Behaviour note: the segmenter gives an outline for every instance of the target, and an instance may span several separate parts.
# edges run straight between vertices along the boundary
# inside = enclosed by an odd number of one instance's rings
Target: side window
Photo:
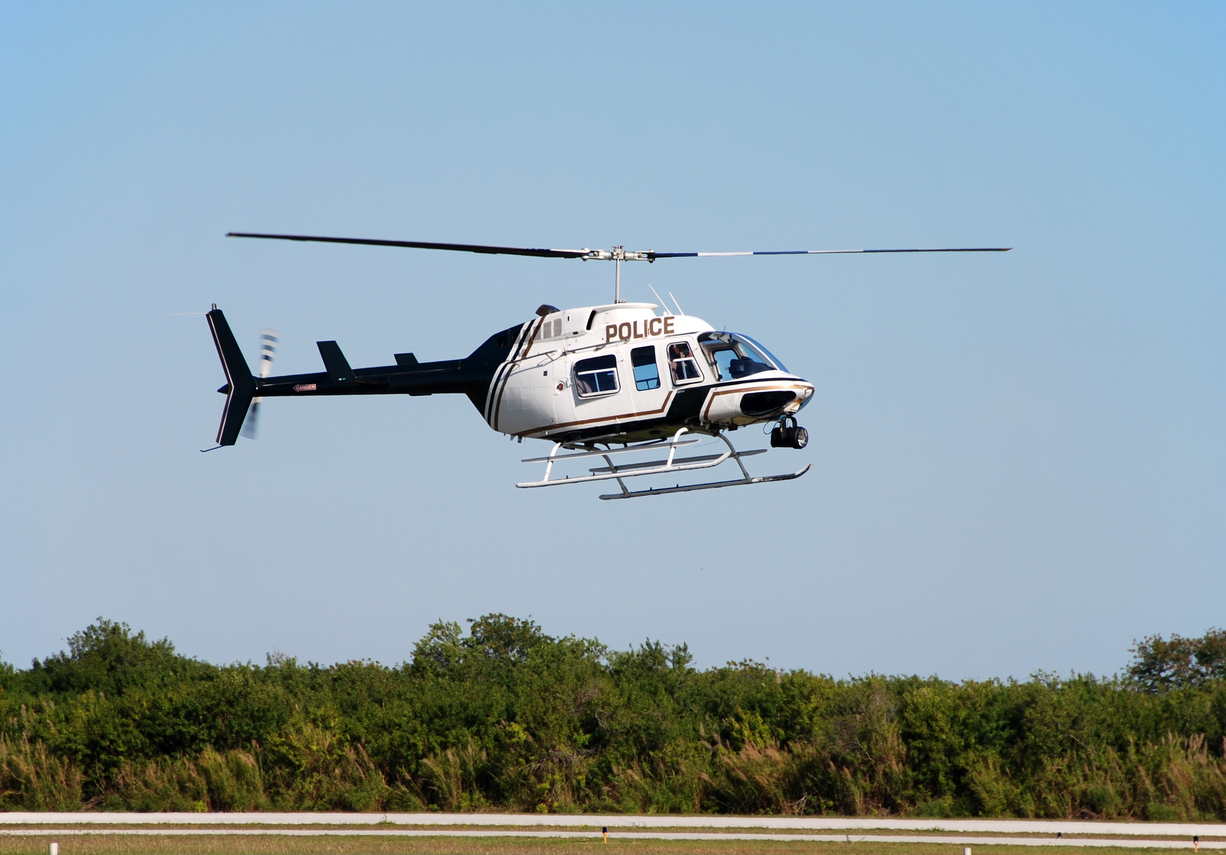
[[[674,385],[681,385],[701,381],[703,376],[688,342],[680,341],[668,345],[667,352],[671,374]]]
[[[636,389],[640,391],[655,389],[660,387],[660,380],[654,346],[650,345],[633,349],[631,353],[631,359],[635,381]]]
[[[574,367],[574,381],[579,397],[593,397],[613,394],[618,391],[618,385],[616,369],[616,357],[611,354],[578,361]]]

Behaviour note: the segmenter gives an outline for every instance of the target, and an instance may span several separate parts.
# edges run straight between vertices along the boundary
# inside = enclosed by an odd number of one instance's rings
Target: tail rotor
[[[264,379],[271,375],[273,361],[279,336],[275,330],[264,328],[261,333],[261,357],[258,377]],[[257,435],[259,409],[262,398],[254,397],[242,433],[245,438],[255,439]]]

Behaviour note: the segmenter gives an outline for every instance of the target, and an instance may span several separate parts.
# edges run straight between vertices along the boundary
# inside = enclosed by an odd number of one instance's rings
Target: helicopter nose
[[[740,402],[740,409],[744,415],[753,418],[760,418],[783,412],[796,412],[807,403],[813,392],[812,387],[792,388],[768,390],[750,393],[743,396]]]
[[[800,401],[797,412],[807,406],[814,396],[815,388],[809,384],[803,392],[803,396]]]
[[[740,407],[744,415],[751,417],[759,417],[768,415],[781,410],[796,399],[796,392],[792,390],[772,390],[745,394],[741,400]]]

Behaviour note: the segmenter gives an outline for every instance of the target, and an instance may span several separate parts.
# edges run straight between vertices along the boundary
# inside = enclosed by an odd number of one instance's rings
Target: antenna
[[[673,313],[654,288],[649,282],[648,286],[659,302],[666,315],[672,315]]]
[[[679,304],[672,292],[668,292],[670,297],[673,301],[677,308],[679,314],[684,316],[684,312],[679,305]]]

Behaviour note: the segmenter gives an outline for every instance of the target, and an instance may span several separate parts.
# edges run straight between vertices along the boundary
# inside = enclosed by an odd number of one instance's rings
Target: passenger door
[[[661,363],[662,349],[653,344],[633,348],[630,352],[630,368],[633,379],[633,387],[631,394],[636,415],[654,415],[663,414],[669,391],[663,377],[667,370]]]

